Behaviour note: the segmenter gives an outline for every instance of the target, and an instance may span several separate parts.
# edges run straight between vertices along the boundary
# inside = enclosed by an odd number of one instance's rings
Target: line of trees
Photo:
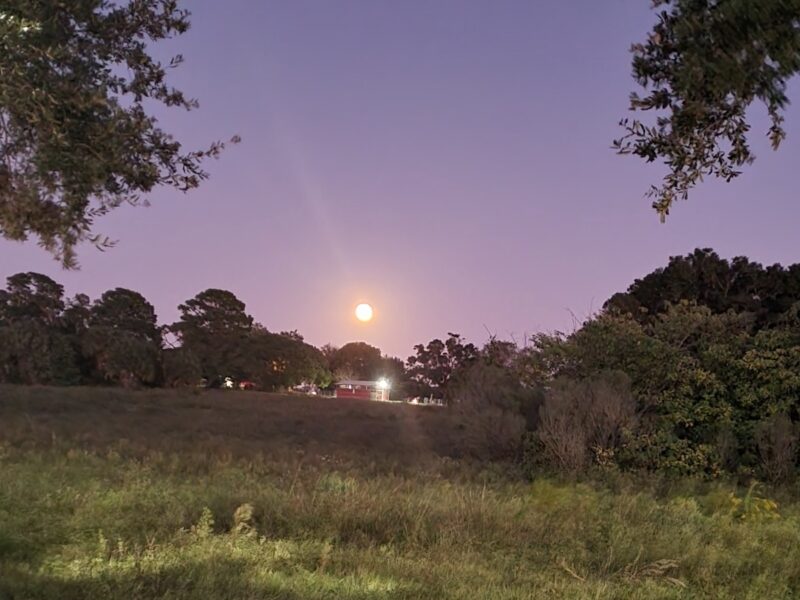
[[[271,332],[247,313],[245,304],[230,291],[210,288],[179,305],[180,319],[173,324],[160,326],[153,306],[138,292],[120,287],[106,292],[93,302],[85,293],[67,299],[62,286],[44,274],[29,272],[9,276],[5,290],[0,290],[0,382],[26,384],[74,385],[89,384],[178,387],[193,386],[204,379],[213,387],[227,377],[237,381],[251,381],[264,390],[284,389],[303,383],[324,388],[341,379],[374,380],[384,376],[392,382],[395,398],[408,395],[444,397],[450,377],[478,356],[478,349],[457,334],[414,347],[416,354],[408,359],[408,365],[401,359],[384,355],[379,348],[363,342],[350,342],[338,348],[329,344],[316,349],[296,331]]]
[[[401,360],[383,356],[379,349],[362,342],[355,342],[336,348],[329,345],[319,349],[307,343],[297,331],[271,332],[247,314],[245,304],[228,290],[208,289],[179,305],[180,317],[176,323],[160,326],[153,306],[138,292],[122,288],[111,289],[93,302],[83,293],[67,299],[62,286],[45,275],[34,273],[19,273],[8,278],[6,289],[0,291],[0,382],[27,384],[73,385],[90,384],[179,387],[197,385],[203,378],[213,387],[226,377],[239,381],[247,380],[266,390],[284,389],[303,383],[326,387],[336,378],[372,379],[382,375],[392,376],[402,383],[405,368]]]
[[[800,265],[764,267],[741,256],[727,261],[708,248],[670,259],[668,265],[634,282],[625,292],[613,295],[600,311],[572,333],[539,333],[522,345],[492,338],[481,348],[454,333],[418,346],[405,362],[363,342],[316,348],[295,331],[274,333],[254,321],[233,293],[210,288],[179,305],[180,319],[174,324],[159,327],[153,306],[137,292],[120,288],[108,291],[92,303],[84,294],[65,300],[62,286],[42,274],[14,274],[0,295],[0,381],[27,384],[108,384],[130,386],[182,386],[226,376],[251,381],[269,391],[307,382],[323,387],[338,379],[392,379],[394,397],[429,396],[445,399],[452,414],[461,419],[465,450],[480,458],[520,455],[530,464],[570,471],[607,467],[710,476],[728,473],[785,481],[797,472],[800,430]]]

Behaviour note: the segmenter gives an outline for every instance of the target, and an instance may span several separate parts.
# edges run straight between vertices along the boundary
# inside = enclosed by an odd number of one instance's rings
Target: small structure
[[[316,385],[305,382],[291,388],[291,391],[302,394],[315,396],[319,394],[319,389]]]
[[[389,401],[390,383],[385,379],[381,379],[376,381],[354,380],[346,380],[340,381],[335,384],[335,398],[353,398],[377,401]]]
[[[445,406],[444,400],[440,398],[434,398],[432,395],[428,397],[416,397],[410,398],[407,402],[414,405],[437,406]]]

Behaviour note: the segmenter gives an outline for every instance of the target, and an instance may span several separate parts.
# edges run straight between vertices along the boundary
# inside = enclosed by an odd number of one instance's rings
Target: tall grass
[[[702,495],[662,498],[631,490],[616,492],[586,484],[538,480],[529,485],[486,474],[446,476],[431,472],[414,476],[330,471],[298,462],[277,464],[267,461],[217,461],[202,471],[184,470],[176,455],[125,460],[112,450],[103,455],[81,451],[21,451],[6,447],[0,460],[0,597],[25,598],[544,598],[554,595],[567,598],[793,598],[800,589],[800,511],[794,503],[765,515],[743,513],[730,489],[714,488]]]
[[[336,599],[709,598],[795,598],[800,596],[800,504],[786,498],[773,506],[762,489],[740,490],[725,485],[684,482],[648,486],[621,476],[604,484],[540,478],[530,483],[513,476],[506,465],[474,466],[436,455],[419,465],[376,464],[376,457],[288,452],[245,455],[169,441],[132,448],[130,441],[103,445],[63,430],[56,439],[27,443],[19,428],[42,426],[32,406],[18,424],[0,445],[0,599],[213,598]],[[241,442],[230,432],[231,445]],[[186,434],[176,425],[175,437]]]

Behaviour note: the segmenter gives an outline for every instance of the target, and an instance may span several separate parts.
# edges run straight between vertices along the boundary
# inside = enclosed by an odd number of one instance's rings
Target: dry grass
[[[206,391],[201,393],[152,390],[134,392],[111,388],[61,388],[0,386],[0,439],[29,448],[47,448],[56,443],[93,450],[124,446],[128,454],[154,451],[230,456],[236,458],[258,455],[307,455],[310,461],[333,456],[381,465],[411,465],[442,457],[458,458],[463,452],[459,421],[440,408],[357,400],[272,394],[256,392]]]
[[[498,465],[466,465],[449,457],[458,455],[461,424],[445,411],[406,406],[244,393],[178,394],[174,392],[0,387],[0,600],[190,599],[271,600],[390,600],[588,598],[757,599],[800,598],[800,504],[788,498],[777,506],[754,489],[748,493],[718,484],[704,486],[685,480],[656,495],[642,483],[619,476],[603,485],[539,479],[529,484]]]

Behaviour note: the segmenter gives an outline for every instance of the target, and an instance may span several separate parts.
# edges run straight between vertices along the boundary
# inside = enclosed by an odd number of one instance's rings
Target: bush
[[[581,380],[558,379],[548,392],[540,409],[540,417],[533,444],[540,456],[535,459],[548,465],[570,472],[582,471],[592,462],[603,465],[614,462],[616,453],[623,443],[626,432],[634,429],[636,424],[635,402],[630,390],[630,382],[625,375],[618,373],[607,373],[597,377]]]
[[[476,362],[459,374],[452,382],[448,391],[449,409],[463,420],[463,446],[465,453],[484,459],[495,459],[516,455],[520,450],[526,428],[524,409],[529,403],[534,392],[523,387],[509,370],[482,362]]]
[[[777,414],[769,419],[762,422],[756,429],[755,436],[761,474],[767,480],[773,482],[786,482],[794,475],[797,454],[798,438],[797,428],[785,414]]]

